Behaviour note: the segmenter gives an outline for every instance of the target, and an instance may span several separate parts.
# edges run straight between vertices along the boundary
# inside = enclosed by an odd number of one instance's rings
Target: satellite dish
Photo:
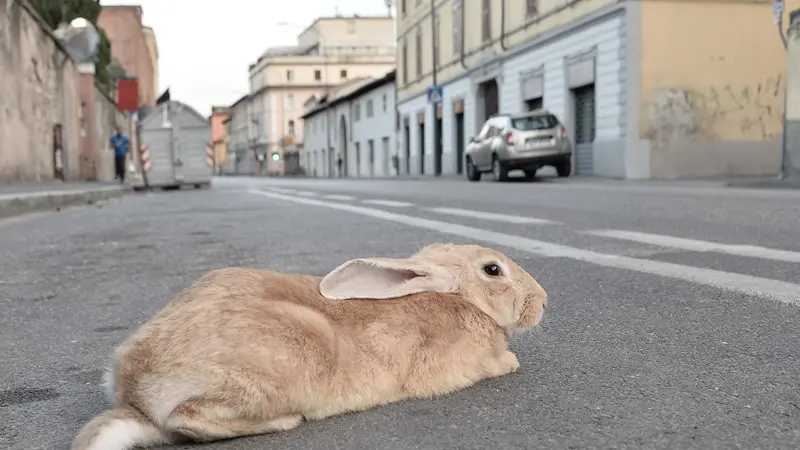
[[[85,19],[80,17],[73,20],[67,25],[62,24],[58,29],[56,34],[60,39],[70,57],[77,63],[83,63],[93,60],[98,51],[100,42],[100,36],[95,26]]]

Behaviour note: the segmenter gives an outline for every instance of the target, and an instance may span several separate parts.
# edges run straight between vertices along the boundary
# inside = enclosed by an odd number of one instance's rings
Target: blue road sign
[[[427,89],[427,98],[429,103],[436,104],[441,103],[443,99],[443,88],[440,86],[432,86]]]

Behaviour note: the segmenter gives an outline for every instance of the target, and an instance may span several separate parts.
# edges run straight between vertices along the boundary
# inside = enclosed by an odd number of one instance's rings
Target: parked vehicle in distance
[[[466,176],[469,181],[479,181],[483,173],[492,172],[494,181],[506,181],[510,171],[521,169],[529,179],[534,177],[538,169],[544,166],[554,166],[559,177],[568,177],[571,172],[572,145],[569,140],[566,129],[554,115],[545,109],[516,114],[496,114],[489,118],[483,125],[478,135],[471,139],[465,151]]]

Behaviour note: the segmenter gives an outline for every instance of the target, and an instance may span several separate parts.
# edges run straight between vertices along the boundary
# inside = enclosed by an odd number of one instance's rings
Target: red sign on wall
[[[124,112],[130,112],[137,111],[139,106],[138,95],[138,80],[134,79],[121,79],[117,81],[117,90],[118,94],[117,105],[118,110]]]

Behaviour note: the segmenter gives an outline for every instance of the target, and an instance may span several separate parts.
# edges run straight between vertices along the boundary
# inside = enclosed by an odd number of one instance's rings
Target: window
[[[321,70],[315,70],[314,73],[314,77],[315,81],[321,81],[322,77],[322,75]]]
[[[453,43],[453,55],[456,56],[461,54],[463,48],[462,43],[463,37],[462,30],[463,0],[453,0],[452,7],[452,19],[453,37],[452,35]]]
[[[286,77],[287,81],[293,81],[294,78],[294,74],[293,70],[287,70],[286,73]]]
[[[290,136],[294,136],[295,132],[295,124],[293,120],[289,120],[288,125],[288,133]]]
[[[532,116],[515,118],[511,120],[511,124],[514,129],[522,131],[534,131],[554,128],[559,125],[558,119],[552,115],[542,115],[538,116]]]
[[[340,78],[342,79],[346,79],[348,75],[347,72],[347,70],[343,69],[341,70],[340,71]]]
[[[440,67],[441,61],[440,36],[440,14],[437,12],[434,17],[434,28],[433,45],[434,59],[436,68]]]
[[[382,99],[382,110],[383,112],[387,112],[388,104],[387,99],[387,95],[385,94],[383,94]]]
[[[407,8],[406,1],[407,0],[401,0],[400,3],[401,14],[404,16],[405,16]]]
[[[370,118],[374,116],[374,112],[373,99],[372,101],[371,99],[367,101],[366,106],[366,118]]]
[[[529,20],[534,18],[538,15],[539,9],[539,0],[526,0],[526,5],[525,18]]]
[[[490,41],[492,37],[491,26],[491,0],[483,0],[482,9],[482,41],[485,42]]]
[[[404,37],[402,44],[401,53],[401,84],[404,85],[408,83],[408,54],[407,41]]]
[[[360,103],[357,103],[354,108],[354,121],[359,121],[360,119],[361,112],[360,107]]]
[[[421,79],[422,75],[422,30],[419,26],[416,31],[416,47],[415,51],[416,63],[416,77]]]
[[[294,96],[292,93],[288,93],[286,97],[286,108],[289,109],[294,109],[295,107],[295,101]]]

